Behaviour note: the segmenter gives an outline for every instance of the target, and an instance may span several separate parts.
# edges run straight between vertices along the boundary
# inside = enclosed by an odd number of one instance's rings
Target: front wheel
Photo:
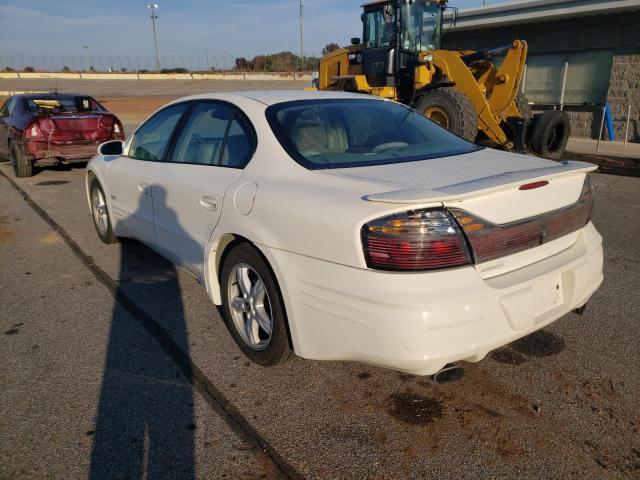
[[[463,138],[469,141],[473,142],[477,136],[478,128],[478,117],[472,102],[466,94],[460,91],[450,87],[444,87],[431,90],[424,93],[419,97],[415,104],[414,108],[428,118],[443,127]]]
[[[221,285],[225,323],[236,343],[246,356],[255,363],[265,366],[272,366],[285,362],[292,354],[289,342],[284,305],[274,277],[266,262],[254,247],[246,243],[240,243],[231,250],[224,261],[221,276]]]
[[[114,235],[104,192],[97,178],[94,178],[91,183],[90,190],[90,197],[91,213],[96,231],[101,241],[106,244],[112,244],[117,243],[118,238]]]

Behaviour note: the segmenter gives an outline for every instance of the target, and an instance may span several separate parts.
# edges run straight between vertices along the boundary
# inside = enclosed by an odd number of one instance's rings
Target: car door
[[[168,106],[158,112],[145,122],[134,134],[125,147],[125,155],[116,158],[108,163],[107,172],[111,209],[116,234],[133,237],[151,245],[155,245],[155,231],[153,223],[153,204],[152,191],[153,179],[159,167],[165,159],[168,149],[177,126],[183,116],[193,105],[187,102]]]
[[[9,127],[11,123],[11,114],[15,105],[16,101],[16,97],[10,97],[4,104],[0,110],[0,154],[7,156],[9,155],[8,141],[9,137]]]
[[[203,101],[196,106],[186,121],[167,161],[160,166],[156,174],[153,187],[155,228],[158,247],[162,253],[201,279],[204,267],[204,251],[211,234],[220,217],[226,192],[230,184],[239,177],[255,148],[255,133],[248,120],[234,107],[224,102]]]

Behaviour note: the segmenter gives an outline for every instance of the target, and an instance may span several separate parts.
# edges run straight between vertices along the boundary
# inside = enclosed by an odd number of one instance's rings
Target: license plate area
[[[548,313],[560,307],[563,303],[564,297],[562,276],[558,274],[533,280],[525,287],[511,292],[502,296],[500,303],[503,310],[512,328],[517,331],[533,327],[536,323],[544,321],[548,317]]]
[[[562,280],[560,275],[554,275],[556,276],[546,278],[538,282],[534,283],[532,290],[534,302],[534,316],[539,317],[563,304],[563,295]]]

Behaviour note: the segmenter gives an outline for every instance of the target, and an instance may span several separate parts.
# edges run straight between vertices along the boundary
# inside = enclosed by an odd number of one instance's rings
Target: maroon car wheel
[[[12,145],[11,148],[11,162],[15,176],[19,178],[31,177],[33,174],[33,162],[25,157],[19,149]]]

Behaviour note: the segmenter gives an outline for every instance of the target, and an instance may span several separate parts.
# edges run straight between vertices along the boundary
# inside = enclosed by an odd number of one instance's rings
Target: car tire
[[[24,178],[33,176],[33,162],[24,155],[15,145],[11,145],[10,150],[11,163],[14,173],[17,178]]]
[[[264,366],[273,366],[286,362],[292,355],[290,344],[284,303],[273,273],[260,253],[250,243],[239,243],[231,249],[224,259],[220,277],[223,305],[224,321],[234,340],[245,355],[254,363]]]
[[[444,87],[431,90],[422,94],[415,103],[414,108],[431,120],[461,137],[471,142],[475,141],[478,130],[478,118],[473,104],[467,95],[460,91],[450,87]]]
[[[566,112],[558,111],[547,111],[536,117],[531,137],[531,148],[537,154],[545,158],[555,160],[560,160],[565,151],[566,147],[571,131],[569,116]]]
[[[105,196],[104,191],[97,178],[93,178],[90,185],[90,200],[91,214],[96,231],[101,241],[106,244],[113,244],[118,242],[118,238],[114,235]]]

